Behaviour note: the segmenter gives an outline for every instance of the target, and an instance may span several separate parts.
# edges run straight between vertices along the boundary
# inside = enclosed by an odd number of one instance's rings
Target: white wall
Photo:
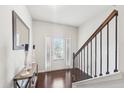
[[[81,45],[82,46],[84,43],[92,34],[104,20],[111,12],[112,11],[114,10],[112,9],[117,9],[118,11],[118,15],[119,13],[118,18],[118,67],[119,71],[124,72],[124,64],[123,60],[124,62],[124,56],[123,58],[124,52],[124,30],[123,32],[124,28],[124,14],[123,10],[124,6],[112,6],[112,7],[105,11],[100,15],[97,15],[97,16],[93,18],[93,20],[88,21],[84,24],[83,24],[79,27],[78,40],[78,45],[79,49]],[[110,34],[110,42],[111,40],[110,45],[110,67],[111,65],[110,70],[111,74],[113,71],[114,63],[113,65],[114,61],[114,57],[113,57],[115,53],[114,54],[115,50],[114,52],[115,47],[113,47],[115,43],[113,35],[114,35],[113,30],[114,32],[114,27],[115,23],[114,25],[112,21],[110,24],[111,25],[110,30],[111,31]],[[107,51],[106,50],[102,50],[104,51],[103,55],[104,55],[103,61],[104,59],[103,63],[104,61],[104,65],[106,65],[106,60],[105,62],[106,57],[105,56]],[[104,38],[103,42],[106,42],[106,37],[106,36],[102,38]],[[103,34],[104,36],[106,31],[104,31],[106,28],[103,30]],[[105,43],[104,43],[103,44],[104,49],[106,45]],[[98,53],[97,60],[99,60],[99,55]],[[103,67],[103,69],[106,69],[106,67]],[[99,44],[98,42],[97,46]],[[99,69],[98,67],[97,69]],[[99,39],[99,36],[98,37]],[[104,72],[105,74],[105,71]]]
[[[79,34],[78,39],[78,45],[79,49],[81,45],[82,46],[85,42],[93,33],[100,25],[107,17],[112,11],[114,8],[115,7],[112,7],[108,9],[103,11],[102,13],[91,18],[93,19],[86,22],[81,25],[80,25],[78,29],[79,29],[79,31],[78,36]]]
[[[50,23],[39,21],[34,21],[33,24],[33,28],[32,26],[33,32],[33,42],[36,46],[36,61],[38,62],[39,66],[39,71],[42,71],[42,73],[45,69],[45,37],[56,37],[71,38],[72,40],[72,52],[76,50],[77,46],[77,28],[69,26],[57,24]],[[62,61],[58,62],[54,62],[54,65],[53,70],[58,69],[58,68],[61,69],[65,68],[65,62],[61,62]]]
[[[24,50],[12,50],[12,42],[13,44],[12,39],[12,10],[15,10],[27,25],[30,29],[31,31],[32,23],[32,19],[26,7],[24,6],[0,6],[0,13],[1,11],[0,18],[0,87],[13,87],[13,78],[15,74],[19,72],[22,68],[23,66],[24,68],[24,59],[25,57]],[[32,41],[32,37],[30,32],[30,45]],[[31,52],[31,47],[30,50]],[[29,58],[30,60],[30,57]]]

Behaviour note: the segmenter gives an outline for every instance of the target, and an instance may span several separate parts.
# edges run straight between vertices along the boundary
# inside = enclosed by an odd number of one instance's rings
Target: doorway
[[[59,70],[62,69],[70,68],[71,66],[71,39],[69,38],[51,37],[46,37],[45,42],[45,71]]]

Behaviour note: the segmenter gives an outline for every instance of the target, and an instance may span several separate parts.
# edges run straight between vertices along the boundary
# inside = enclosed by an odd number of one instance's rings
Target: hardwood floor
[[[72,69],[64,69],[66,70],[61,70],[48,72],[40,73],[38,74],[38,78],[36,86],[36,88],[71,88],[72,86],[72,81],[73,83],[72,76]],[[77,68],[76,73],[77,73],[75,77],[76,81],[82,80],[87,78],[86,77],[85,75],[87,74],[80,74],[81,71],[78,69]]]
[[[38,76],[38,78],[36,86],[36,88],[58,88],[56,87],[61,88],[71,88],[72,87],[71,84],[71,70],[70,69],[66,69],[66,70],[50,71],[52,72],[39,73]]]

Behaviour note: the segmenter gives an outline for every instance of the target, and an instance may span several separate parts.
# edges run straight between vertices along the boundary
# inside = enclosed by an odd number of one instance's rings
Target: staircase
[[[85,81],[83,80],[97,79],[105,76],[110,75],[114,73],[118,73],[117,53],[117,24],[118,18],[117,20],[118,15],[118,11],[117,10],[113,10],[113,11],[103,22],[90,37],[82,46],[76,53],[73,53],[73,70],[72,81],[76,83],[76,82]],[[112,37],[114,37],[114,39],[112,40],[110,40],[110,26],[111,21],[114,22],[114,30],[112,31],[111,32],[114,33]],[[111,45],[110,42],[113,42],[114,44],[115,45]],[[111,55],[111,51],[114,51],[113,55],[112,53]],[[113,47],[115,48],[111,49],[111,46]],[[105,33],[105,35],[102,34]],[[105,29],[107,30],[104,30]],[[110,71],[111,70],[113,71]]]

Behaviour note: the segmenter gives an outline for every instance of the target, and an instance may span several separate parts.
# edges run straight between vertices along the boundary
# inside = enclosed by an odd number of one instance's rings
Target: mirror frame
[[[17,46],[16,41],[17,43],[17,39],[16,36],[17,32],[16,27],[17,29],[17,24],[16,20],[19,19],[20,22],[27,28],[28,32],[28,44],[29,42],[30,37],[29,39],[29,33],[30,29],[28,27],[24,22],[13,9],[12,14],[12,25],[13,37],[12,35],[13,41],[13,50],[22,50],[26,47],[24,45],[26,44],[24,44]]]

